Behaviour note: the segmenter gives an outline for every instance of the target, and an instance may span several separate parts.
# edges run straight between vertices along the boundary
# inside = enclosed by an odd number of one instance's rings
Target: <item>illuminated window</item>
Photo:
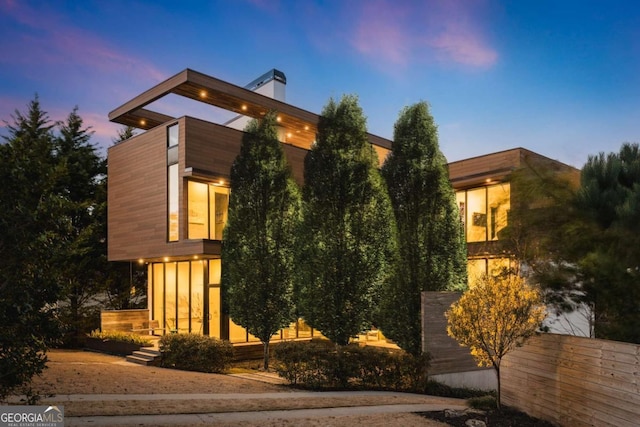
[[[179,187],[178,164],[173,164],[168,167],[168,241],[179,241]]]
[[[477,242],[486,240],[487,219],[486,202],[486,189],[483,188],[476,189],[467,191],[466,219],[467,235],[467,242]]]
[[[467,242],[479,242],[495,240],[499,240],[501,231],[508,225],[508,217],[510,206],[510,183],[501,183],[501,184],[459,191],[456,194],[456,198],[462,220]]]
[[[507,219],[510,206],[510,183],[504,183],[496,185],[487,188],[487,202],[489,210],[488,225],[488,240],[499,240],[499,234],[507,225]]]
[[[188,186],[188,234],[190,239],[201,239],[222,240],[223,230],[227,220],[229,192],[229,189],[211,184],[193,181],[189,181]]]

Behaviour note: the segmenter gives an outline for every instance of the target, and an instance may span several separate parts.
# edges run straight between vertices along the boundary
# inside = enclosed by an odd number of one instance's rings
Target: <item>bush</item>
[[[140,335],[129,333],[116,331],[102,332],[99,330],[94,330],[88,335],[92,338],[99,338],[97,339],[116,341],[138,345],[142,347],[148,347],[153,345],[150,339]]]
[[[491,395],[483,395],[485,396],[474,397],[467,400],[467,402],[471,408],[482,410],[493,410],[497,409],[497,400],[495,396]]]
[[[425,387],[428,364],[428,356],[414,357],[404,352],[372,347],[361,347],[354,345],[339,347],[326,342],[284,342],[275,347],[275,368],[277,373],[291,384],[313,389],[371,389],[415,391]]]
[[[487,391],[460,387],[452,387],[436,381],[430,380],[426,383],[426,387],[421,392],[425,394],[463,399],[467,399],[471,398],[480,397],[487,395]]]
[[[212,373],[221,373],[227,370],[230,366],[233,356],[233,348],[229,342],[206,336],[191,334],[169,334],[162,337],[159,342],[159,349],[162,355],[161,366],[170,368],[193,371]]]

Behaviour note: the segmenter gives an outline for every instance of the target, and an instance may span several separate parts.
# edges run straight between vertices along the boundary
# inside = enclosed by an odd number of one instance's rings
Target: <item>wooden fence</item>
[[[606,426],[619,427],[640,425],[640,345],[570,336],[550,334],[542,334],[531,339],[522,347],[507,355],[503,360],[501,369],[502,399],[503,404],[514,407],[540,419],[544,419],[562,426]]]

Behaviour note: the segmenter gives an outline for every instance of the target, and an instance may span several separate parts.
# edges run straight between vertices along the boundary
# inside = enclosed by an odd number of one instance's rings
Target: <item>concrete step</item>
[[[142,348],[142,349],[135,351],[130,355],[129,354],[126,358],[127,361],[147,366],[157,366],[160,361],[161,353],[156,350],[146,348]]]
[[[147,355],[153,356],[156,357],[160,357],[161,355],[161,353],[157,350],[151,347],[142,347],[141,349],[137,351],[137,353],[141,353]]]

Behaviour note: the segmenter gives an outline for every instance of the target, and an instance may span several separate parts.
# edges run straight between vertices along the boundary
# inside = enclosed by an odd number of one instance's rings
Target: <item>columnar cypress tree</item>
[[[446,160],[438,145],[437,127],[426,103],[422,102],[406,108],[402,111],[395,125],[392,151],[383,166],[382,173],[386,181],[398,228],[399,263],[396,276],[385,293],[382,304],[382,329],[386,336],[397,342],[400,347],[413,354],[421,354],[421,292],[461,289],[466,288],[466,247],[454,193],[449,180]]]
[[[367,138],[365,119],[355,96],[344,96],[338,104],[331,100],[324,109],[318,124],[317,142],[313,145],[305,160],[305,186],[303,192],[303,223],[300,234],[299,269],[299,305],[301,314],[308,323],[338,345],[346,345],[351,337],[370,327],[382,283],[387,279],[391,262],[395,253],[395,226],[390,202],[377,166],[377,157]]]
[[[264,368],[268,370],[270,338],[279,330],[289,325],[293,318],[293,303],[292,298],[294,259],[294,242],[300,216],[300,193],[287,165],[283,150],[277,137],[276,116],[271,112],[263,120],[250,122],[243,140],[240,153],[233,164],[231,172],[231,193],[228,220],[224,234],[222,257],[223,272],[222,283],[227,300],[231,319],[261,340],[264,346]]]

